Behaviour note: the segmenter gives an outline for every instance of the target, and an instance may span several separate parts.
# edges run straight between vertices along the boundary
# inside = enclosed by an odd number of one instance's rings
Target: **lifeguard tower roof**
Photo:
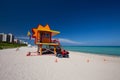
[[[54,36],[60,33],[59,31],[51,30],[49,26],[50,25],[43,26],[39,24],[37,28],[33,28],[32,30],[34,39],[36,36],[37,38],[37,33],[38,31],[42,31],[51,32],[52,34],[50,35]]]

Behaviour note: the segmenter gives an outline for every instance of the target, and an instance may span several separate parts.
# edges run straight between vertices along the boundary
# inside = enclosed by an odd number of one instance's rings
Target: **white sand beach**
[[[120,57],[102,56],[93,54],[89,54],[76,52],[71,52],[70,50],[70,58],[56,58],[55,56],[51,55],[33,56],[26,56],[26,55],[29,51],[33,52],[37,51],[35,47],[30,48],[26,47],[22,47],[17,51],[16,52],[16,48],[12,49],[8,49],[0,50],[0,80],[120,80]]]

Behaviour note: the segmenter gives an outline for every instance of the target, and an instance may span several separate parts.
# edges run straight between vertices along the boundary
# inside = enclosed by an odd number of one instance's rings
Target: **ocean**
[[[83,52],[88,53],[95,54],[108,55],[116,56],[120,56],[120,46],[63,46],[63,48],[69,51]]]

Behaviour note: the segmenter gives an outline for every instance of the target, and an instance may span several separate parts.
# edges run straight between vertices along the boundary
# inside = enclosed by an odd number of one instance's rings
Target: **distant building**
[[[24,40],[14,39],[14,43],[21,44],[26,44],[27,42],[22,41]]]
[[[3,36],[0,32],[0,42],[4,41],[3,40]]]
[[[10,33],[7,35],[10,36],[9,42],[12,43],[14,42],[14,35]]]
[[[9,33],[9,34],[0,33],[0,42],[6,42],[13,43],[14,42],[14,38],[13,34]]]
[[[20,44],[23,44],[23,42],[24,41],[20,40]]]
[[[24,44],[28,45],[28,42],[24,42]]]
[[[7,34],[3,34],[3,41],[6,42],[7,40]]]
[[[0,33],[0,42],[15,43],[20,44],[27,44],[28,46],[28,42],[22,41],[24,40],[15,39],[13,34],[9,33],[9,34]]]
[[[0,34],[0,41],[2,42],[6,42],[7,40],[7,34],[1,33]]]
[[[20,45],[21,44],[25,44],[28,45],[28,42],[22,41],[24,40],[19,40]]]
[[[20,44],[19,43],[21,42],[17,39],[14,39],[14,43]]]
[[[6,37],[6,42],[10,43],[10,35],[7,34]]]

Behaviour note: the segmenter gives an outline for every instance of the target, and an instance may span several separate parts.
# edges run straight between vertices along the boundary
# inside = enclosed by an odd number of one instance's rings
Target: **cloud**
[[[59,40],[61,43],[65,43],[74,44],[79,44],[77,45],[81,44],[82,44],[82,43],[75,41],[69,39],[63,38],[59,38]]]
[[[29,40],[29,37],[25,36],[20,36],[15,38],[19,39],[28,40]],[[35,39],[31,37],[31,40],[33,40]]]
[[[62,38],[58,38],[60,42],[60,43],[65,44],[70,44],[79,45],[83,44],[83,43],[71,40],[72,39]],[[29,40],[29,37],[25,36],[19,36],[21,37],[16,37],[16,38],[25,40]],[[31,38],[31,40],[34,40],[34,38]],[[54,39],[54,38],[53,37],[53,39]]]

